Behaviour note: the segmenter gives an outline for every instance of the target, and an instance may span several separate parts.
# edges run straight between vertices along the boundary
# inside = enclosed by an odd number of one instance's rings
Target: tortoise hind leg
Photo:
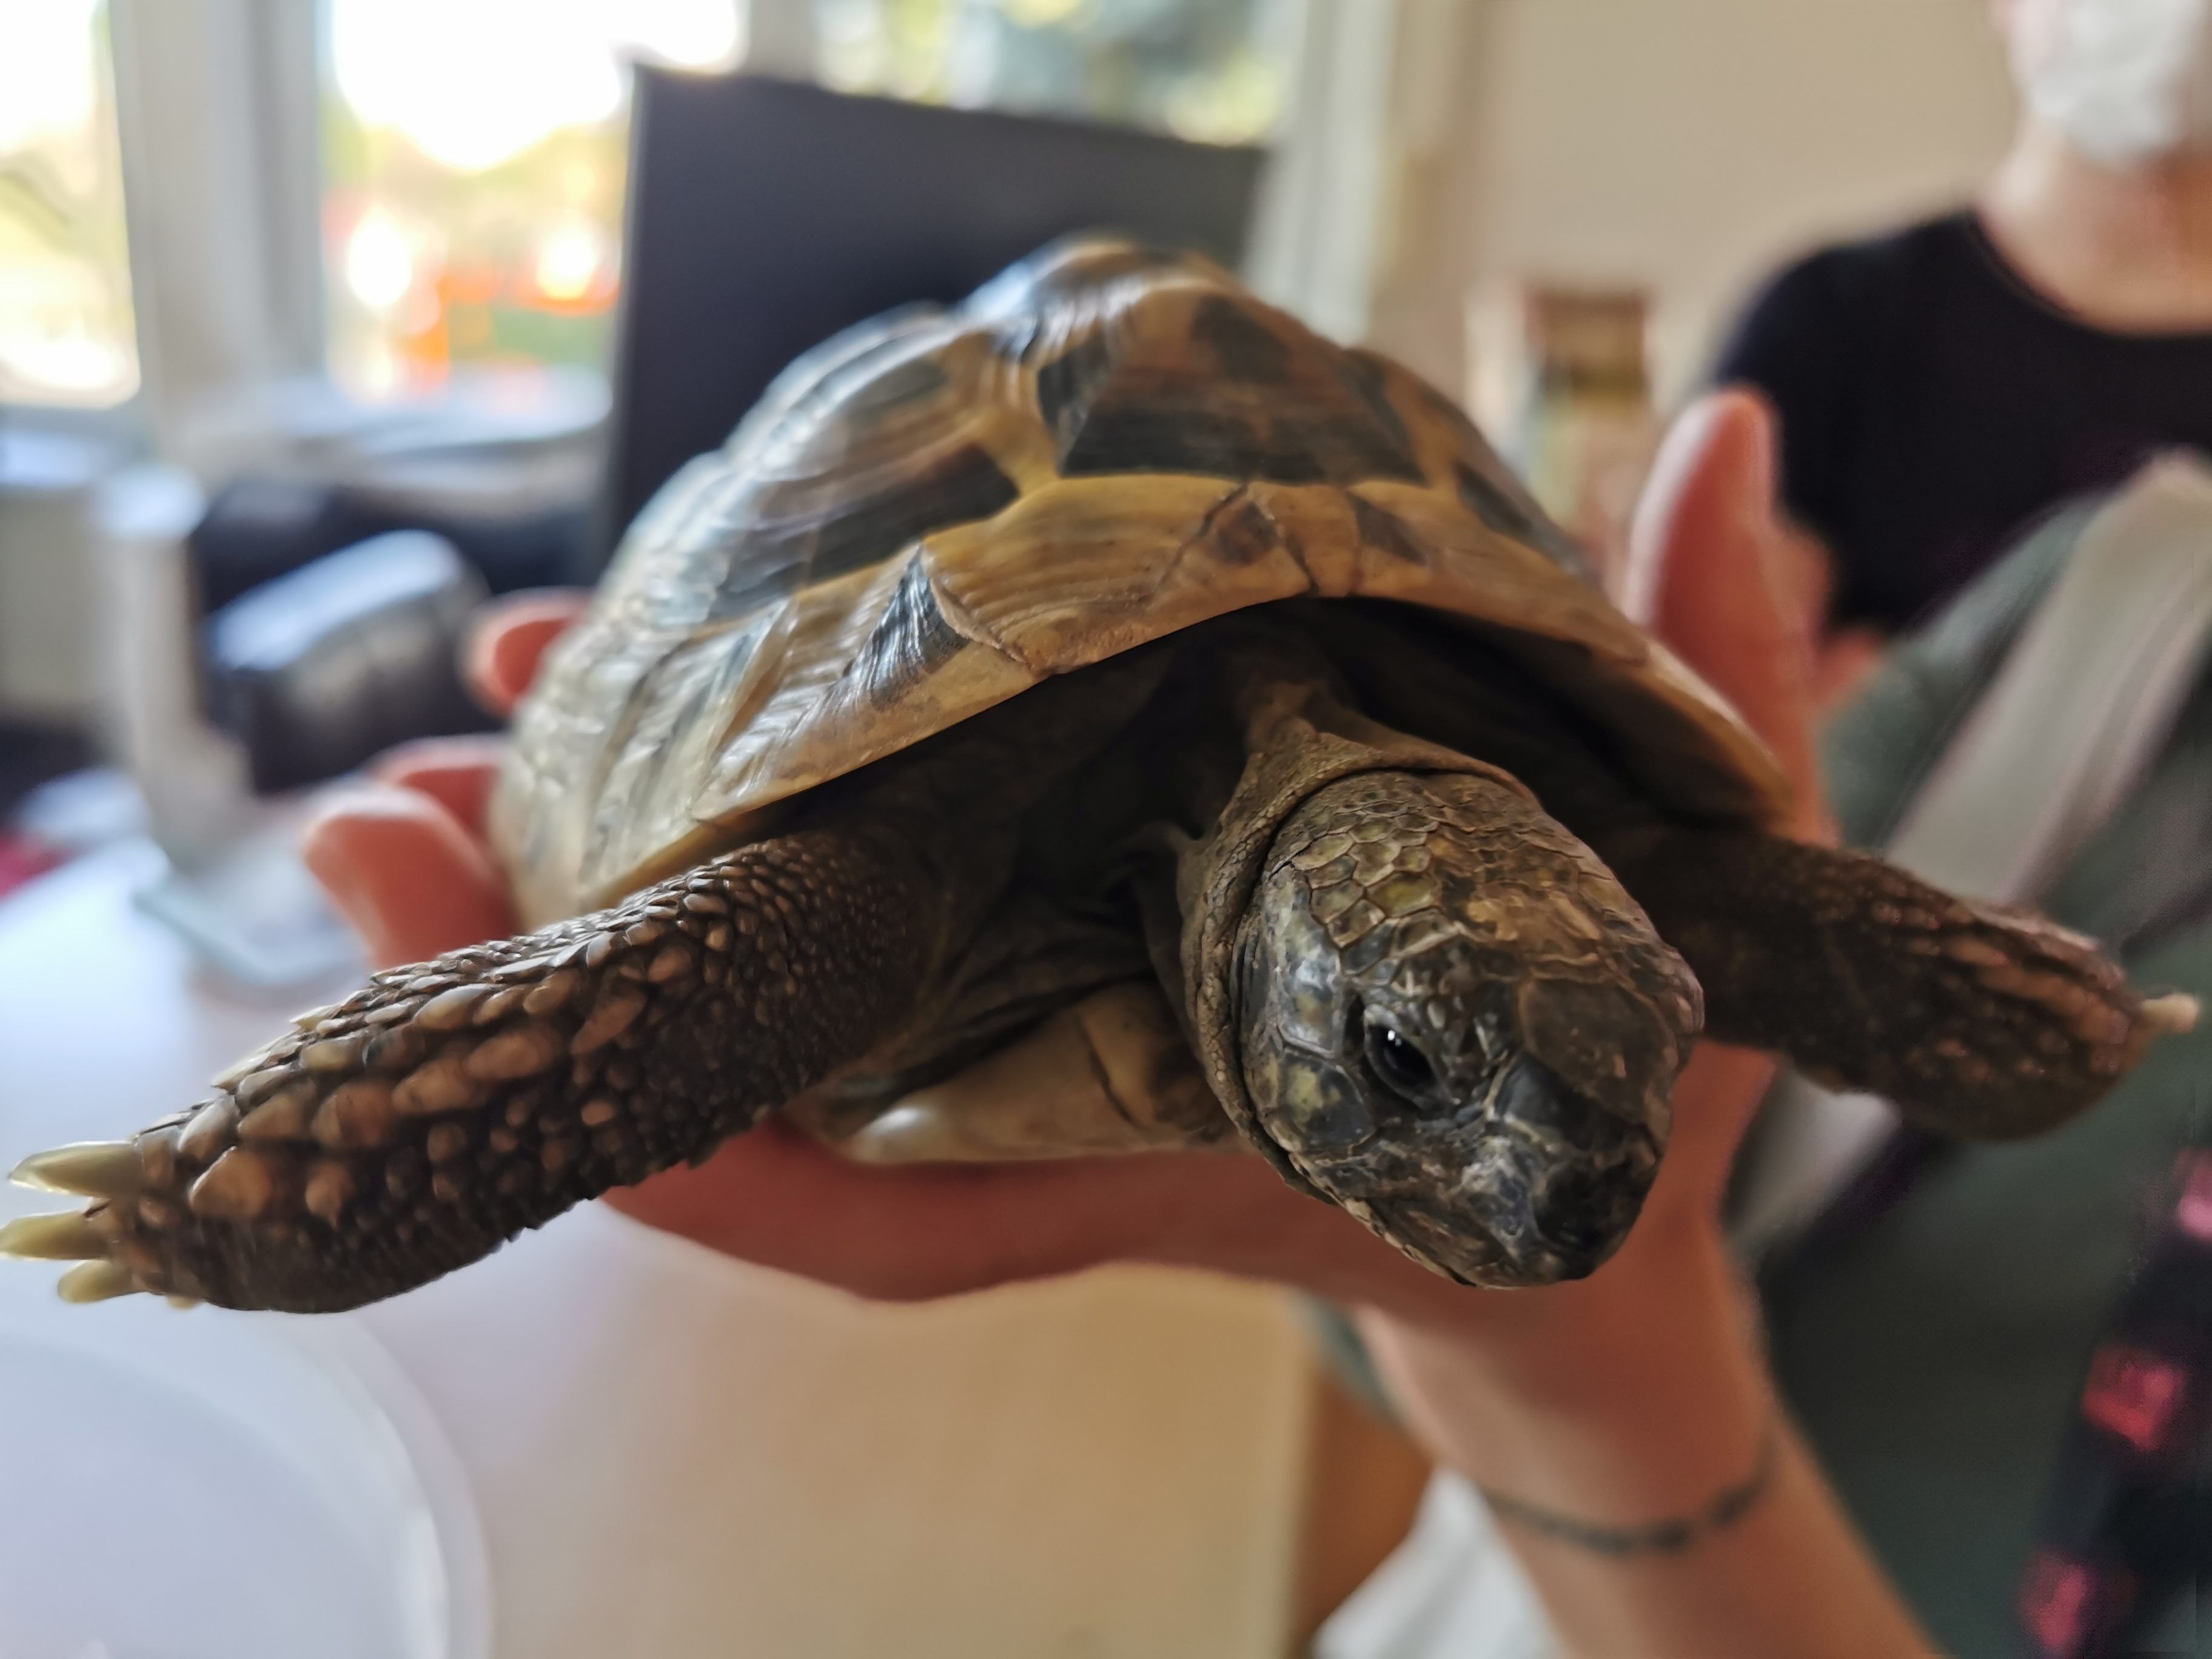
[[[801,1089],[862,1054],[906,1018],[934,955],[940,908],[923,866],[888,840],[824,827],[745,847],[593,915],[377,975],[367,987],[219,1079],[214,1099],[129,1141],[33,1156],[16,1178],[98,1200],[84,1214],[29,1218],[0,1231],[0,1253],[83,1261],[63,1287],[80,1298],[143,1289],[246,1307],[334,1310],[409,1289],[474,1259],[584,1199],[708,1152]]]
[[[2154,1035],[2187,1027],[2195,1006],[2187,998],[2142,1000],[2091,942],[2027,914],[1959,901],[1877,858],[1751,833],[1656,826],[1620,833],[1595,843],[1705,987],[1709,1036],[1784,1054],[1817,1080],[1885,1096],[1917,1124],[1943,1135],[2001,1139],[2040,1133],[2094,1103],[2132,1066]]]

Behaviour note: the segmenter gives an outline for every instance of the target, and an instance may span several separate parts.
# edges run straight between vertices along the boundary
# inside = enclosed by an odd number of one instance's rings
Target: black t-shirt
[[[1826,541],[1838,565],[1833,619],[1900,629],[1967,583],[2031,522],[2058,501],[2124,480],[2156,452],[2185,446],[2212,453],[2212,333],[2122,335],[2088,326],[2032,291],[2007,265],[1972,213],[1960,212],[1874,240],[1826,249],[1784,270],[1750,306],[1720,357],[1716,380],[1758,386],[1781,411],[1783,495],[1792,513]]]

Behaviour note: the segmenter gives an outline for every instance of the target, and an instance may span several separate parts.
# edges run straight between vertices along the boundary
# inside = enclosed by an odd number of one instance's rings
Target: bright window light
[[[433,392],[461,368],[516,372],[602,365],[617,286],[626,128],[626,59],[701,71],[728,67],[743,54],[741,0],[328,0],[325,233],[334,374],[356,395],[375,398]]]
[[[100,0],[0,0],[0,401],[100,406],[121,401],[137,391],[138,377],[105,7]]]
[[[382,209],[370,209],[356,219],[345,244],[343,267],[348,290],[366,307],[379,313],[391,312],[415,287],[416,265],[406,238],[392,216]]]
[[[432,392],[461,370],[537,371],[603,366],[617,288],[626,137],[626,58],[702,71],[725,68],[744,56],[744,0],[326,0],[325,244],[332,373],[354,394],[372,398]],[[1253,142],[1273,130],[1283,104],[1285,0],[771,0],[811,9],[818,77],[830,87],[916,99],[1126,121],[1213,143]]]

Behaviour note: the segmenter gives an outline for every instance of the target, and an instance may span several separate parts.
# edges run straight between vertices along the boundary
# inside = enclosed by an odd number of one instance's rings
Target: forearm
[[[1532,1308],[1528,1331],[1502,1334],[1493,1322],[1472,1339],[1444,1324],[1369,1315],[1365,1329],[1379,1364],[1413,1426],[1439,1459],[1485,1488],[1622,1535],[1571,1541],[1504,1516],[1500,1528],[1521,1559],[1571,1653],[1693,1659],[1858,1659],[1932,1651],[1865,1550],[1798,1437],[1779,1415],[1752,1329],[1740,1310],[1717,1241],[1674,1255],[1685,1273],[1662,1293],[1599,1292],[1563,1313]],[[1685,1520],[1686,1537],[1653,1539],[1647,1523]]]

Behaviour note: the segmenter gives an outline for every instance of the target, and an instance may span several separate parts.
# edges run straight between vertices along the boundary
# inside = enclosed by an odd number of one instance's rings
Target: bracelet
[[[1775,1422],[1770,1418],[1763,1431],[1753,1468],[1744,1480],[1723,1490],[1696,1514],[1619,1528],[1582,1520],[1478,1486],[1474,1488],[1495,1516],[1551,1539],[1612,1557],[1680,1553],[1710,1535],[1725,1529],[1742,1517],[1768,1489],[1778,1462],[1779,1437]]]

